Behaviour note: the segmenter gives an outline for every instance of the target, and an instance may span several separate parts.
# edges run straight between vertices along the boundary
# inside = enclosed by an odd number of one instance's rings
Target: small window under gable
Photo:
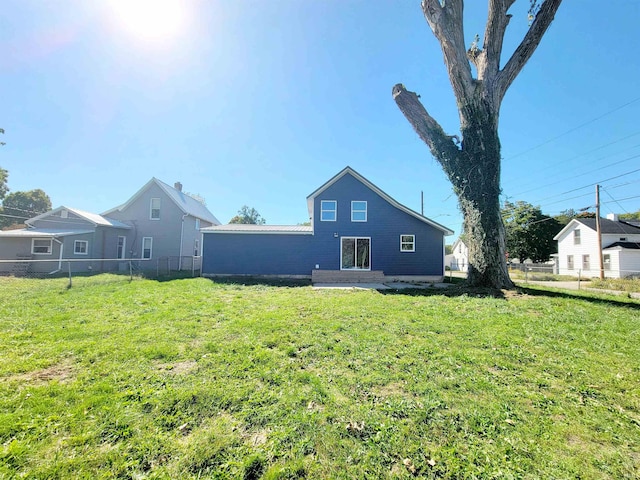
[[[337,219],[337,201],[333,200],[321,200],[321,208],[320,221],[330,221],[335,222]]]
[[[84,240],[75,240],[74,243],[74,254],[81,255],[87,255],[88,253],[88,241]]]
[[[201,219],[197,218],[195,220],[195,228],[196,230],[200,230],[200,220]]]
[[[604,254],[603,257],[604,270],[611,270],[611,255],[609,254]]]
[[[351,222],[367,222],[367,201],[351,201]]]
[[[150,203],[150,219],[153,220],[159,220],[160,218],[160,209],[161,199],[159,198],[151,198]]]
[[[64,219],[68,218],[68,210],[64,209],[60,211],[60,217]]]
[[[411,234],[404,234],[400,236],[400,252],[415,252],[415,235]]]
[[[581,238],[580,229],[575,229],[573,235],[574,241],[574,245],[578,245],[581,244]]]

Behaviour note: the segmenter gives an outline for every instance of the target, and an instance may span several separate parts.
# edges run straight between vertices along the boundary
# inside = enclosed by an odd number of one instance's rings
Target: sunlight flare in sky
[[[187,10],[189,2],[177,0],[111,0],[109,4],[115,20],[123,32],[144,42],[153,43],[162,43],[174,40],[187,29]]]

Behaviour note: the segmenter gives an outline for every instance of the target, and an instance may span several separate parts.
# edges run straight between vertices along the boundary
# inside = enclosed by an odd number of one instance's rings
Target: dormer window
[[[580,229],[576,229],[573,234],[574,244],[575,245],[580,245],[581,241]]]
[[[153,220],[159,220],[160,218],[160,198],[151,198],[150,203],[150,219]]]
[[[367,222],[367,201],[351,201],[351,222]]]
[[[321,210],[320,221],[328,221],[335,222],[337,218],[337,201],[333,200],[322,200],[321,203]]]

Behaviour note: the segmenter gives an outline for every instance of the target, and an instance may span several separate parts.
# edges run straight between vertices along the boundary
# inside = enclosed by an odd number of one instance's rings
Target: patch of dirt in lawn
[[[61,383],[65,383],[71,380],[74,376],[75,371],[72,359],[63,359],[62,361],[46,368],[8,377],[8,379],[25,383],[34,384],[44,384],[53,381],[57,381]]]
[[[190,373],[197,368],[197,362],[193,361],[182,361],[184,362],[166,363],[160,363],[156,365],[157,369],[172,375],[179,375],[186,374]]]

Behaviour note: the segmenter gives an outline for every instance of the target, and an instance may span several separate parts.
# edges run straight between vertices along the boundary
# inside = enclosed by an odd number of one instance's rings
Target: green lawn
[[[267,479],[402,478],[531,478],[631,479],[640,477],[640,302],[586,293],[562,294],[533,289],[503,298],[470,295],[455,289],[450,292],[391,292],[314,290],[309,287],[245,286],[199,279],[166,281],[134,280],[105,276],[75,279],[71,290],[65,281],[0,278],[0,478],[263,478]]]

